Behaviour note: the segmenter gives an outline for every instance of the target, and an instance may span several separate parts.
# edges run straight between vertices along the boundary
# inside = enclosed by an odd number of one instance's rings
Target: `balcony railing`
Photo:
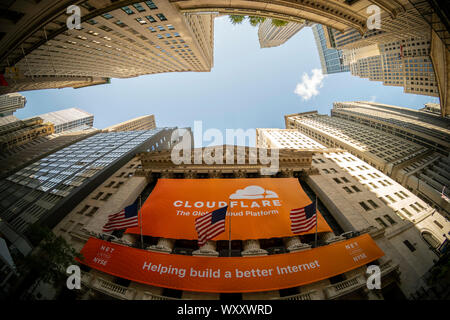
[[[325,287],[325,292],[328,299],[334,299],[338,297],[342,296],[366,286],[366,281],[363,275],[358,275],[354,277],[344,281]]]
[[[180,300],[180,299],[164,296],[159,295],[146,291],[145,291],[143,296],[142,299],[143,300]]]
[[[134,297],[136,293],[135,289],[130,288],[119,285],[106,280],[102,278],[95,278],[92,284],[92,288],[93,288],[106,294],[115,297],[119,299],[127,300],[131,300],[135,298]]]
[[[311,290],[311,291],[294,295],[276,298],[273,298],[273,300],[296,300],[300,301],[311,300],[320,300],[321,298],[319,293],[315,290]]]

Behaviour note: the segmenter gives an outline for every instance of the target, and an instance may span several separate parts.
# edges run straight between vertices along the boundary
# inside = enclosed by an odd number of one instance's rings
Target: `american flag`
[[[292,209],[290,213],[291,227],[291,231],[294,233],[300,233],[305,232],[311,229],[316,226],[316,201],[313,201],[311,204],[305,207],[296,209]]]
[[[195,227],[198,234],[198,245],[203,246],[207,241],[212,239],[221,233],[225,231],[225,221],[227,209],[227,206],[225,206],[196,219],[195,222]]]
[[[107,223],[103,226],[103,232],[109,232],[115,230],[123,229],[132,227],[136,227],[139,225],[138,220],[138,216],[137,203],[135,203],[126,207],[119,212],[114,214],[109,215]]]

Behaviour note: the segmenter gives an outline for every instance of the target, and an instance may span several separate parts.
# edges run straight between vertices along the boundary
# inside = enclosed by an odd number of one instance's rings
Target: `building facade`
[[[32,141],[38,138],[50,135],[54,132],[54,128],[53,124],[49,122],[44,122],[43,118],[35,117],[29,119],[23,120],[19,120],[12,122],[8,122],[0,126],[0,149],[3,153],[7,150],[15,148]]]
[[[321,63],[322,69],[322,74],[330,74],[350,71],[349,66],[344,64],[343,55],[342,50],[337,49],[333,48],[329,48],[327,44],[326,32],[327,28],[321,25],[316,24],[312,26],[313,32]]]
[[[225,179],[262,177],[259,170],[265,165],[249,163],[249,154],[255,152],[256,148],[244,148],[243,153],[246,160],[242,163],[237,164],[238,146],[223,146],[226,151],[224,155],[224,165],[213,165],[202,163],[181,166],[173,164],[170,151],[142,153],[119,170],[99,188],[93,192],[55,227],[54,232],[62,236],[79,251],[90,237],[102,238],[115,243],[136,248],[140,242],[138,235],[113,233],[113,236],[101,235],[101,227],[104,222],[104,216],[141,198],[143,203],[152,191],[159,178],[198,179],[218,178]],[[176,290],[148,285],[111,275],[82,265],[82,288],[80,299],[96,299],[109,298],[129,300],[211,299],[224,299],[230,295],[225,293],[213,293]],[[316,282],[308,285],[281,290],[233,294],[233,298],[250,299],[290,299],[299,300],[344,299],[352,297],[359,299],[382,299],[382,291],[375,292],[365,289],[365,268],[357,268],[333,278]],[[244,257],[253,256],[263,256],[311,249],[311,238],[300,236],[289,238],[233,241],[232,251],[234,256]],[[208,241],[203,247],[198,247],[197,242],[144,236],[144,245],[147,251],[169,253],[176,255],[190,255],[215,257],[227,256],[228,241]],[[312,175],[319,173],[311,165],[312,152],[308,150],[284,150],[279,153],[280,172],[274,177],[299,177],[304,174]],[[388,257],[384,257],[377,262],[381,267],[384,291],[389,292],[396,291],[398,278],[398,265]],[[335,222],[325,206],[320,203],[319,210],[335,232],[320,234],[321,246],[345,240],[347,238],[338,236],[343,231]],[[385,243],[383,233],[376,228],[364,229],[361,224],[361,232],[369,232],[379,244]],[[101,206],[97,204],[98,193],[107,192],[114,187],[118,188],[114,195]],[[302,186],[310,198],[315,194],[302,179]],[[121,184],[120,177],[134,171],[133,176]],[[231,153],[233,153],[233,164],[227,162]],[[342,285],[347,288],[343,291],[339,289]],[[191,150],[192,158],[197,151]],[[387,241],[385,246],[391,246]]]
[[[135,2],[119,6],[116,2],[105,1],[101,2],[85,1],[80,4],[81,14],[83,18],[81,29],[67,29],[66,24],[67,17],[65,12],[49,23],[46,27],[44,42],[36,45],[21,59],[16,62],[14,66],[16,73],[20,74],[18,81],[25,85],[26,80],[30,79],[30,85],[47,77],[89,77],[102,79],[135,77],[140,75],[167,72],[200,71],[209,71],[213,65],[213,42],[214,36],[213,15],[182,15],[166,0]],[[21,90],[28,90],[23,85]],[[10,79],[6,73],[6,80]],[[80,83],[77,87],[83,87]]]
[[[392,173],[391,177],[417,195],[429,204],[449,216],[450,204],[448,200],[448,186],[450,182],[449,170],[450,132],[450,120],[441,116],[440,112],[430,112],[426,108],[419,110],[368,102],[341,102],[335,103],[331,111],[332,117],[340,118],[368,126],[400,137],[406,140],[413,141],[424,146],[430,150],[427,154],[400,164]]]
[[[259,43],[261,48],[267,48],[280,46],[286,42],[303,28],[309,24],[306,22],[302,24],[298,23],[290,22],[284,26],[278,27],[272,24],[272,19],[267,19],[259,25],[258,32]]]
[[[103,129],[103,131],[110,132],[130,131],[145,130],[149,130],[154,129],[156,128],[156,124],[154,115],[146,115],[129,120]]]
[[[39,115],[38,117],[42,119],[46,122],[52,123],[54,127],[54,132],[57,133],[85,130],[93,127],[94,117],[93,115],[83,110],[76,108],[70,108],[68,109],[60,110]]]
[[[346,230],[357,230],[361,228],[360,224],[367,223],[374,227],[384,229],[388,240],[396,247],[394,262],[400,263],[403,280],[404,290],[411,293],[418,289],[414,279],[420,279],[432,266],[440,253],[437,250],[450,234],[450,222],[417,196],[380,171],[346,151],[341,149],[330,149],[297,129],[257,129],[257,144],[262,147],[279,149],[310,150],[314,149],[318,150],[312,158],[313,164],[321,174],[308,176],[308,182],[339,223]],[[408,260],[412,265],[404,264]]]
[[[0,97],[0,117],[3,117],[12,115],[17,109],[24,108],[26,103],[26,98],[22,95],[18,93],[14,93],[10,94],[2,95]]]

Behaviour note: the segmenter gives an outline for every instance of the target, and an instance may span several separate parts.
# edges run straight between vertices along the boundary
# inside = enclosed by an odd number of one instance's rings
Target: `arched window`
[[[430,232],[424,231],[423,233],[422,231],[422,236],[425,241],[433,248],[438,248],[440,244],[439,240],[434,237]]]

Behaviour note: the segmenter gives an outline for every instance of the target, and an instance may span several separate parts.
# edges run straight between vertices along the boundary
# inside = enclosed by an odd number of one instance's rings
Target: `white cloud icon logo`
[[[267,190],[259,186],[249,186],[245,188],[237,190],[235,193],[230,196],[230,199],[247,199],[278,198],[278,194],[273,191]]]

